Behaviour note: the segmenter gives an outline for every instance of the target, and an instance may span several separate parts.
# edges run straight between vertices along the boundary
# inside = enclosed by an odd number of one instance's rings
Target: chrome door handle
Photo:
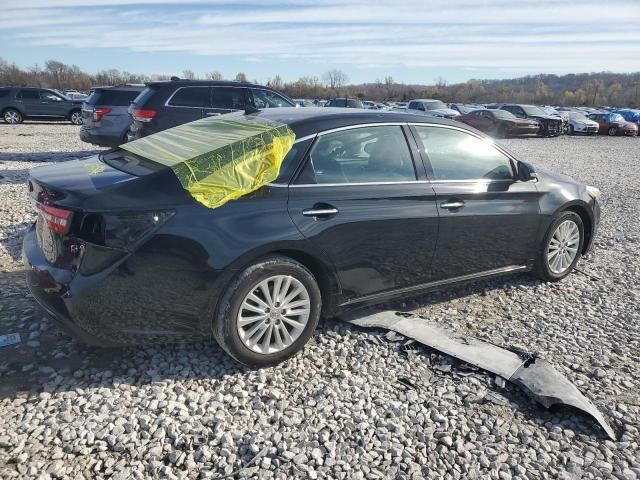
[[[303,210],[302,215],[308,217],[327,217],[332,216],[338,213],[338,208],[314,208]]]
[[[463,201],[455,201],[451,202],[445,202],[440,204],[441,207],[446,209],[450,209],[450,210],[462,208],[465,204]]]

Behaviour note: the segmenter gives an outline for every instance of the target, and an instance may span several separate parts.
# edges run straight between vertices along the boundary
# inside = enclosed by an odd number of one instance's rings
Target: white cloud
[[[619,0],[614,8],[599,1],[568,2],[537,0],[459,0],[408,1],[329,0],[321,3],[314,0],[275,1],[262,6],[254,0],[195,0],[183,5],[171,0],[32,0],[23,7],[12,2],[3,12],[0,34],[2,44],[100,49],[118,48],[141,52],[181,52],[223,57],[234,56],[248,62],[276,62],[286,57],[298,61],[350,68],[403,68],[452,67],[463,69],[501,69],[535,71],[640,71],[639,43],[637,21],[640,17],[640,3],[636,0]]]

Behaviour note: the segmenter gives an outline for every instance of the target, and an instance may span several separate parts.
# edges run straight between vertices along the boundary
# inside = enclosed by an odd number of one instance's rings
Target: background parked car
[[[598,113],[589,115],[589,118],[599,124],[599,134],[606,134],[610,136],[622,135],[631,136],[636,136],[638,133],[638,126],[634,123],[626,121],[622,115],[618,113]]]
[[[407,113],[418,114],[451,119],[457,117],[461,113],[458,111],[447,107],[445,103],[439,100],[429,99],[417,99],[409,102],[407,108]]]
[[[205,117],[216,116],[248,108],[264,109],[295,106],[295,102],[284,95],[270,88],[244,82],[203,80],[198,81],[190,80],[173,79],[168,81],[150,82],[129,107],[129,112],[132,118],[127,136],[128,140],[136,139],[179,125]]]
[[[640,110],[628,109],[617,109],[612,111],[612,113],[619,113],[626,121],[630,122],[635,123],[640,130]]]
[[[555,108],[550,106],[541,106],[540,109],[548,115],[558,118],[562,121],[562,133],[564,134],[568,132],[569,118],[566,112],[561,112]]]
[[[494,110],[484,109],[472,111],[466,114],[456,117],[456,120],[463,122],[491,135],[497,138],[505,138],[511,136],[538,134],[541,125],[536,121],[523,119],[519,119],[509,112],[504,110]]]
[[[67,119],[78,126],[82,123],[81,111],[82,101],[71,100],[58,91],[34,87],[0,87],[0,112],[6,124],[17,124],[26,119]]]
[[[117,86],[96,87],[83,105],[82,111],[83,123],[80,132],[80,138],[85,142],[107,147],[115,147],[127,141],[127,134],[131,121],[131,117],[128,112],[128,107],[133,101],[144,89],[144,85],[119,85]]]
[[[483,109],[483,107],[482,106],[474,105],[469,105],[457,103],[451,103],[447,105],[450,108],[457,111],[462,115],[467,114],[471,112],[476,110]]]
[[[77,90],[66,90],[62,92],[65,96],[73,100],[77,100],[84,101],[88,98],[89,95],[85,93],[76,91]]]
[[[562,121],[560,118],[548,115],[538,107],[533,105],[513,104],[503,104],[500,109],[508,111],[518,118],[523,119],[531,119],[539,122],[541,126],[538,134],[541,136],[557,136],[562,134]]]
[[[325,104],[325,107],[351,108],[365,108],[365,107],[362,101],[356,99],[344,98],[337,98],[331,100]]]
[[[580,134],[597,134],[599,130],[599,124],[596,122],[588,118],[583,114],[579,112],[568,112],[568,131],[569,135]]]

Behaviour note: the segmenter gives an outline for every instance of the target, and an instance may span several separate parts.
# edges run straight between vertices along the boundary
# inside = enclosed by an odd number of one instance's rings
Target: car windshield
[[[558,116],[560,115],[558,111],[551,107],[544,107],[543,109],[547,114],[552,115]]]
[[[446,109],[447,109],[447,106],[441,101],[436,100],[436,101],[423,102],[427,110]]]
[[[522,108],[528,116],[543,116],[547,114],[539,108],[535,106],[527,105],[521,105]]]
[[[580,113],[577,113],[573,112],[568,114],[571,120],[580,121],[580,122],[584,122],[588,121],[587,117]]]
[[[516,118],[512,113],[507,111],[498,109],[499,110],[491,110],[494,115],[494,116],[502,119],[512,119]]]
[[[624,120],[624,119],[621,114],[615,113],[611,113],[613,114],[609,114],[609,121],[614,122],[623,122]]]

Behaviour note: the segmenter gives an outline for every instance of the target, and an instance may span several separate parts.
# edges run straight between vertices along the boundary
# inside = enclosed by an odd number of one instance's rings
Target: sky
[[[640,71],[640,0],[577,0],[273,0],[269,1],[245,0],[0,0],[0,58],[27,68],[53,58],[91,73],[112,68],[139,73],[179,74],[189,68],[199,77],[210,71],[221,71],[226,78],[234,78],[237,72],[244,72],[249,79],[264,82],[278,74],[288,82],[303,76],[321,76],[329,69],[338,68],[346,73],[350,83],[372,82],[390,75],[398,83],[432,84],[440,79],[453,83],[475,78],[510,78],[539,73],[624,72]]]

